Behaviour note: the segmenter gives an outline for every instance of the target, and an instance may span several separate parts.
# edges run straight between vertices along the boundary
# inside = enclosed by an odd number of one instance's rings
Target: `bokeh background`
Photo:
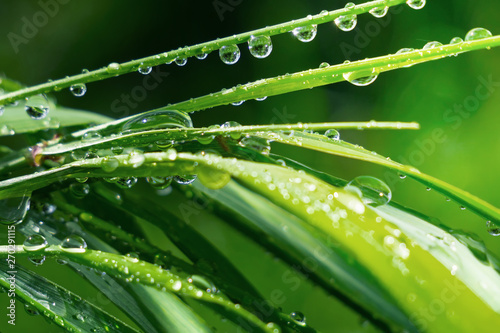
[[[346,82],[270,98],[262,102],[248,101],[240,106],[224,106],[192,115],[195,126],[219,124],[231,119],[243,124],[261,124],[291,122],[354,121],[376,120],[420,122],[420,131],[341,131],[341,138],[405,163],[410,163],[424,172],[469,191],[496,206],[500,206],[499,176],[500,156],[499,106],[500,100],[500,49],[466,54],[383,74],[369,87],[356,87]],[[30,85],[101,67],[111,62],[122,62],[318,13],[324,9],[331,10],[345,6],[345,2],[334,0],[300,1],[296,0],[252,1],[247,0],[193,1],[69,1],[58,4],[57,13],[21,44],[14,46],[8,36],[22,36],[23,25],[43,9],[43,1],[2,1],[0,5],[0,71],[8,77]],[[239,45],[242,52],[240,62],[231,66],[223,64],[215,52],[202,61],[191,57],[186,66],[164,65],[158,68],[163,74],[157,88],[147,92],[147,98],[130,105],[123,103],[123,94],[130,94],[133,88],[143,84],[144,76],[134,73],[88,85],[85,97],[76,98],[66,90],[53,95],[61,105],[102,113],[114,117],[123,117],[258,79],[318,67],[321,62],[333,64],[393,53],[404,47],[419,48],[429,41],[447,42],[455,36],[463,37],[471,28],[484,27],[500,35],[498,16],[500,3],[485,0],[429,1],[424,9],[416,11],[406,6],[396,8],[381,20],[367,14],[358,17],[357,29],[342,33],[333,23],[319,26],[316,40],[303,44],[288,34],[273,37],[274,50],[268,58],[260,60],[252,57],[244,45]],[[437,218],[446,226],[477,233],[494,253],[500,254],[500,239],[487,234],[484,220],[411,180],[400,180],[396,174],[370,164],[275,144],[272,152],[286,155],[315,168],[345,179],[351,179],[359,175],[374,175],[386,181],[393,191],[393,200]],[[288,291],[285,311],[303,309],[310,323],[326,332],[369,331],[357,316],[306,282],[297,291]],[[241,262],[259,262],[261,272],[249,272],[257,285],[281,276],[282,267],[267,253],[264,260],[245,257],[245,251],[237,251]],[[18,325],[13,332],[58,332],[62,330],[40,318],[32,318],[19,311]],[[36,270],[70,288],[74,272],[56,270],[57,264],[47,263]],[[229,250],[239,247],[238,243],[221,239],[222,247]],[[0,333],[12,331],[2,318],[0,322]],[[431,133],[442,130],[444,139],[436,141]],[[97,294],[88,285],[81,293]],[[107,310],[119,316],[119,312],[106,303]],[[7,296],[1,294],[0,304],[7,304]],[[483,94],[488,93],[488,98],[478,98],[477,89]],[[485,87],[484,81],[494,82]],[[273,281],[267,285],[272,291]]]

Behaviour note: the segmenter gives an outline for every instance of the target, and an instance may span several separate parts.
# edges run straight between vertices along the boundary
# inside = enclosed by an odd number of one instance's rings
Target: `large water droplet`
[[[314,25],[310,25],[296,28],[292,31],[292,33],[299,41],[304,42],[311,42],[316,37],[317,33],[317,24],[312,24]]]
[[[335,129],[330,129],[325,132],[324,135],[330,139],[336,141],[340,140],[340,136],[339,132]]]
[[[492,33],[488,30],[483,28],[474,28],[467,33],[465,37],[465,41],[469,41],[481,39],[485,38],[492,37]]]
[[[231,179],[231,175],[225,171],[217,169],[213,166],[211,167],[203,165],[199,165],[197,169],[197,174],[198,178],[203,185],[208,188],[213,189],[220,189],[224,187]]]
[[[138,69],[138,72],[143,75],[147,75],[151,73],[152,71],[152,67],[147,65],[145,65],[142,63],[141,63]]]
[[[30,206],[30,195],[26,195],[22,197],[16,197],[4,199],[0,200],[0,223],[6,225],[17,224],[23,221]]]
[[[81,97],[84,96],[87,90],[86,85],[83,83],[78,83],[80,84],[75,84],[71,86],[70,87],[70,91],[73,95],[77,97]]]
[[[26,113],[32,118],[37,120],[45,118],[48,114],[50,109],[48,99],[43,95],[30,96],[26,101],[25,108]]]
[[[113,62],[114,63],[110,63],[106,68],[107,72],[111,74],[114,74],[119,72],[121,68],[120,64]]]
[[[126,189],[128,189],[135,185],[137,183],[138,179],[135,177],[129,177],[127,178],[120,178],[115,181],[115,183],[118,187]]]
[[[187,58],[182,57],[178,57],[175,59],[175,63],[179,66],[185,66],[187,63]]]
[[[101,163],[101,167],[104,172],[108,172],[109,173],[114,171],[118,168],[119,164],[119,162],[117,158],[108,156],[104,158],[103,159]]]
[[[197,178],[197,176],[195,175],[177,175],[179,176],[174,176],[173,178],[175,182],[181,185],[188,185],[194,182]]]
[[[33,256],[29,256],[28,259],[31,263],[37,266],[42,265],[44,262],[46,258],[44,255],[31,255]]]
[[[208,144],[210,144],[214,139],[215,137],[216,136],[210,133],[202,132],[196,136],[196,140],[200,143],[205,145]]]
[[[90,191],[90,187],[89,184],[75,183],[74,183],[69,186],[70,191],[74,198],[81,199],[88,195]]]
[[[226,64],[231,65],[237,63],[240,58],[241,54],[239,49],[237,45],[231,45],[227,46],[224,46],[220,48],[219,53],[220,59]]]
[[[173,177],[157,177],[153,176],[151,177],[147,177],[146,179],[149,184],[154,188],[160,190],[166,189],[167,188],[171,185]]]
[[[358,176],[351,181],[346,185],[345,189],[357,193],[360,197],[365,205],[369,205],[375,207],[387,204],[391,200],[392,194],[391,190],[387,184],[380,180],[374,177],[368,176]]]
[[[86,251],[87,245],[84,239],[81,237],[77,235],[70,235],[70,236],[66,238],[61,242],[60,247],[63,251],[73,253],[82,253]]]
[[[378,73],[377,73],[374,68],[373,70],[365,70],[346,73],[343,74],[344,79],[354,85],[359,86],[367,86],[374,82],[377,78],[378,77]]]
[[[265,58],[271,54],[273,47],[271,39],[269,36],[251,36],[248,42],[248,44],[249,50],[252,55],[257,58]]]
[[[410,8],[417,10],[422,9],[426,4],[426,0],[407,0],[406,2]]]
[[[144,162],[145,161],[145,157],[142,151],[137,150],[133,150],[135,151],[130,152],[127,158],[126,163],[128,165],[134,167],[132,168],[137,168],[141,166]]]
[[[290,314],[290,316],[295,323],[301,326],[305,326],[306,324],[306,319],[305,315],[301,312],[299,311],[295,311]]]
[[[356,26],[357,22],[357,17],[354,13],[353,15],[345,15],[337,17],[334,21],[338,28],[342,30],[343,31],[349,31],[353,30]],[[346,9],[350,9],[354,7],[355,5],[354,3],[350,2],[348,3],[347,3],[345,7]]]
[[[385,16],[388,12],[389,8],[388,6],[383,6],[385,7],[376,7],[370,10],[369,13],[375,17],[377,18],[381,18]]]
[[[487,231],[491,234],[489,235],[496,236],[500,236],[500,227],[490,221],[487,221],[486,223]]]
[[[47,247],[48,243],[44,236],[36,234],[32,235],[25,239],[23,246],[24,250],[28,252],[37,251],[41,250]]]
[[[195,55],[196,58],[200,60],[203,60],[207,58],[208,54],[209,53],[202,53]]]
[[[242,125],[237,122],[233,121],[226,121],[225,123],[221,125],[221,128],[226,128],[239,127]],[[229,135],[232,139],[237,140],[241,137],[241,132],[230,132]]]
[[[127,121],[122,127],[122,133],[126,134],[129,133],[155,129],[178,128],[189,127],[193,127],[192,121],[188,114],[186,113],[175,110],[155,110],[142,113]]]

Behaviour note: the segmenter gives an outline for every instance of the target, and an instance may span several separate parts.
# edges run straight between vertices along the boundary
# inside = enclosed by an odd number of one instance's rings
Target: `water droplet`
[[[488,30],[483,28],[474,28],[467,33],[465,37],[465,41],[469,41],[481,39],[485,38],[492,37],[492,33]]]
[[[41,209],[42,211],[45,215],[50,215],[54,213],[56,211],[57,207],[56,205],[48,203],[46,203],[44,204],[43,205]]]
[[[126,163],[134,168],[138,168],[139,167],[144,163],[145,159],[145,157],[142,151],[135,150],[131,152],[130,152],[127,158]]]
[[[317,24],[312,24],[314,25],[310,25],[296,28],[292,31],[292,33],[299,41],[304,42],[311,42],[316,37],[317,31]]]
[[[87,142],[95,141],[96,140],[100,140],[101,138],[101,134],[100,134],[96,131],[87,131],[89,132],[85,132],[82,137],[82,141]]]
[[[388,12],[389,8],[388,6],[383,6],[385,7],[376,7],[370,10],[369,13],[375,17],[377,18],[381,18],[385,16]]]
[[[50,109],[48,99],[43,95],[30,96],[26,101],[25,108],[26,113],[32,118],[37,120],[45,118],[48,114]]]
[[[353,30],[356,26],[357,22],[357,17],[354,13],[353,15],[345,15],[337,17],[334,21],[338,28],[342,30],[343,31],[349,31]],[[348,3],[347,3],[345,7],[346,9],[350,9],[354,7],[355,5],[354,3],[350,2]]]
[[[78,83],[80,84],[75,84],[71,86],[70,87],[70,91],[73,95],[77,97],[81,97],[84,96],[87,90],[86,85],[82,83]]]
[[[219,291],[218,290],[213,282],[209,279],[203,276],[199,275],[193,275],[187,280],[191,283],[198,288],[204,290],[208,293],[216,293]]]
[[[423,48],[424,50],[426,49],[430,49],[442,46],[443,44],[439,42],[435,41],[431,41],[431,42],[426,43]]]
[[[319,66],[319,68],[325,68],[330,66],[330,64],[326,62],[322,62]]]
[[[121,188],[128,189],[135,185],[137,183],[138,179],[135,177],[129,177],[125,178],[118,178],[115,182],[116,185]]]
[[[44,255],[31,255],[33,256],[29,256],[28,259],[31,263],[37,266],[42,265],[44,262],[46,258]]]
[[[119,72],[121,68],[120,64],[113,62],[108,65],[106,69],[108,73],[114,74]]]
[[[145,65],[142,63],[141,63],[138,69],[138,72],[143,75],[147,75],[151,73],[152,71],[152,67],[147,65]]]
[[[405,179],[407,176],[404,174],[399,174],[399,178],[401,179]]]
[[[175,60],[175,63],[179,66],[185,66],[187,63],[187,58],[179,57],[178,56]]]
[[[70,235],[70,236],[66,238],[61,242],[60,247],[62,251],[73,253],[82,253],[86,251],[87,245],[84,239],[81,237],[77,235]]]
[[[245,101],[246,100],[241,100],[241,101],[230,103],[234,106],[238,106],[242,105]]]
[[[219,53],[220,59],[221,59],[223,63],[230,65],[237,63],[240,58],[241,53],[237,45],[231,45],[227,46],[224,46],[220,48]]]
[[[500,227],[490,221],[487,221],[486,224],[487,231],[493,236],[500,236]]]
[[[367,86],[374,82],[377,78],[378,77],[378,73],[377,73],[374,68],[373,70],[365,70],[346,73],[343,74],[344,79],[354,85],[359,86]]]
[[[119,164],[119,160],[114,157],[107,156],[105,157],[104,157],[101,163],[101,167],[103,171],[109,173],[114,171],[118,168]]]
[[[40,314],[40,313],[35,307],[30,304],[26,303],[24,306],[24,308],[27,314],[31,316],[35,316]]]
[[[30,207],[30,195],[26,195],[22,197],[16,197],[4,199],[0,200],[0,223],[5,225],[18,224],[22,222],[26,214]]]
[[[412,48],[403,48],[399,50],[395,53],[397,54],[401,54],[411,52],[415,50]]]
[[[417,10],[422,9],[426,4],[426,0],[407,0],[406,2],[410,8]]]
[[[237,122],[233,121],[226,121],[225,123],[221,125],[221,128],[226,128],[239,127],[242,125]],[[241,137],[241,132],[230,132],[229,135],[232,139],[237,140]]]
[[[15,132],[10,126],[6,125],[2,125],[1,127],[0,125],[0,135],[4,135],[2,136],[9,135],[14,135],[15,133]]]
[[[451,39],[450,44],[458,44],[463,42],[463,39],[459,37],[455,37]]]
[[[335,129],[330,129],[325,132],[324,135],[330,139],[336,141],[340,140],[340,136],[339,132]]]
[[[0,116],[2,116],[4,112],[5,108],[3,105],[0,105]]]
[[[90,191],[90,187],[89,184],[74,183],[69,186],[70,191],[74,198],[81,199],[88,195]]]
[[[254,99],[257,101],[262,101],[266,100],[268,96],[262,96],[264,97],[256,98]]]
[[[206,187],[212,189],[220,189],[224,187],[231,179],[231,175],[225,171],[217,169],[213,166],[211,167],[203,165],[197,166],[197,176],[201,183]]]
[[[214,140],[215,136],[215,135],[208,133],[203,132],[196,136],[196,140],[200,143],[205,145],[208,144],[209,144]]]
[[[142,113],[127,121],[122,127],[122,133],[126,134],[129,133],[137,132],[154,129],[180,128],[189,127],[193,127],[192,121],[188,114],[186,113],[175,110],[155,110]]]
[[[175,182],[181,185],[188,185],[194,182],[197,178],[197,176],[195,175],[177,175],[179,176],[174,176],[173,178]]]
[[[174,291],[178,291],[181,290],[182,286],[182,282],[178,280],[176,281],[172,284],[172,288]]]
[[[273,47],[271,39],[269,36],[251,36],[248,42],[248,47],[251,54],[255,57],[260,59],[265,58],[271,54]]]
[[[387,204],[391,200],[392,194],[391,190],[388,185],[383,182],[375,177],[367,176],[358,176],[351,181],[346,185],[345,189],[356,193],[362,198],[363,203],[375,207]]]
[[[208,54],[209,53],[202,53],[195,55],[196,58],[200,60],[203,60],[207,58]]]
[[[460,206],[460,210],[466,210],[466,207],[464,206]]]
[[[48,245],[48,243],[44,236],[36,234],[32,235],[25,239],[24,243],[23,244],[24,250],[28,252],[37,251],[46,248]]]
[[[290,314],[290,316],[294,322],[301,326],[305,326],[306,324],[306,319],[305,315],[301,312],[299,311],[295,311]]]
[[[149,184],[154,188],[160,190],[166,189],[167,188],[171,185],[173,177],[157,177],[153,176],[151,177],[147,177],[146,179]]]
[[[269,155],[271,148],[269,141],[263,138],[255,137],[251,136],[247,136],[242,139],[239,144],[244,147],[252,149],[257,151],[264,155]]]

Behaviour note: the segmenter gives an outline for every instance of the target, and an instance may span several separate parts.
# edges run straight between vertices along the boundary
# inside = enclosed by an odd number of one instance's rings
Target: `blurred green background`
[[[353,121],[375,120],[420,122],[420,131],[342,131],[341,138],[402,162],[412,164],[424,172],[471,192],[496,206],[500,206],[499,176],[500,154],[499,116],[500,88],[499,49],[471,53],[384,74],[368,87],[358,87],[344,83],[268,98],[265,102],[248,101],[240,106],[225,106],[192,115],[195,126],[219,124],[231,119],[246,125],[291,122]],[[3,36],[0,40],[0,70],[8,77],[29,85],[78,73],[84,68],[95,69],[112,62],[122,62],[318,13],[324,9],[331,10],[345,6],[345,2],[328,0],[304,1],[291,0],[257,1],[242,0],[198,1],[68,1],[64,4],[57,2],[57,12],[19,44],[12,45],[13,35],[22,36],[26,20],[32,22],[48,1],[4,1],[0,2],[0,22]],[[147,97],[128,106],[122,98],[143,84],[144,76],[135,73],[87,85],[88,91],[84,97],[76,98],[65,90],[53,95],[60,104],[119,117],[134,114],[258,79],[317,67],[322,62],[333,64],[393,53],[404,47],[419,48],[429,41],[447,42],[455,36],[463,37],[473,27],[484,27],[500,35],[498,16],[500,2],[485,1],[430,1],[423,10],[415,11],[406,6],[395,7],[384,19],[376,19],[367,14],[358,17],[357,29],[344,33],[331,24],[319,25],[317,38],[312,43],[301,43],[288,34],[273,37],[274,50],[268,58],[261,60],[252,57],[243,45],[239,45],[243,55],[237,64],[229,66],[222,63],[214,51],[206,60],[189,59],[186,66],[164,65],[156,69],[161,72],[158,87],[147,92]],[[468,230],[478,234],[495,253],[500,254],[500,240],[487,234],[484,220],[469,212],[460,210],[458,205],[410,180],[400,180],[396,174],[369,164],[275,144],[272,152],[282,154],[344,179],[351,179],[359,175],[374,175],[386,181],[393,190],[393,200],[437,218],[448,227]],[[286,311],[294,311],[293,307],[314,309],[305,315],[326,332],[354,331],[355,326],[362,331],[369,330],[359,325],[357,317],[305,281],[299,290],[287,293]],[[273,258],[267,257],[261,262],[262,272],[249,272],[258,284],[274,275],[281,276]],[[15,332],[29,332],[32,324],[38,332],[60,332],[39,318],[26,318],[25,326],[16,327]],[[55,280],[64,285],[75,275],[69,271]],[[37,270],[49,276],[56,264],[46,264]],[[240,245],[227,241],[220,247],[229,251]],[[241,261],[250,260],[243,251],[237,251]],[[8,332],[3,318],[0,322],[0,332]],[[441,140],[436,140],[432,133],[442,131]],[[0,304],[6,304],[6,295],[0,295]],[[327,304],[320,308],[314,304]]]

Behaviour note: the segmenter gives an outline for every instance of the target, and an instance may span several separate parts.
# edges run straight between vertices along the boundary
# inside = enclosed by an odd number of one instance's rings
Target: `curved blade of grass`
[[[302,147],[315,150],[326,153],[351,158],[381,165],[397,171],[402,174],[406,175],[450,198],[479,215],[499,226],[500,226],[500,209],[481,199],[469,193],[443,181],[423,173],[413,167],[401,164],[374,152],[341,140],[329,140],[323,136],[301,132],[286,133],[270,132],[261,132],[254,135],[271,140],[290,145]]]
[[[108,332],[141,332],[126,324],[78,296],[41,276],[18,265],[15,269],[14,277],[15,281],[15,289],[16,295],[23,303],[28,304],[38,312],[65,329],[74,332],[90,332],[96,329],[104,329]],[[0,260],[0,286],[9,289],[11,275],[8,271],[12,271],[5,260]]]
[[[49,82],[20,90],[0,96],[0,105],[5,105],[9,103],[29,96],[56,91],[66,88],[78,83],[85,83],[97,81],[124,74],[137,71],[140,66],[155,66],[163,64],[170,63],[177,58],[186,58],[220,49],[223,46],[248,42],[251,36],[264,35],[271,36],[288,32],[298,27],[315,24],[321,24],[330,22],[342,15],[348,15],[368,13],[371,9],[389,6],[393,6],[405,3],[406,0],[377,0],[355,6],[349,9],[345,8],[329,12],[325,11],[316,15],[279,24],[208,42],[163,53],[156,55],[134,60],[111,67],[110,66],[84,73]]]

